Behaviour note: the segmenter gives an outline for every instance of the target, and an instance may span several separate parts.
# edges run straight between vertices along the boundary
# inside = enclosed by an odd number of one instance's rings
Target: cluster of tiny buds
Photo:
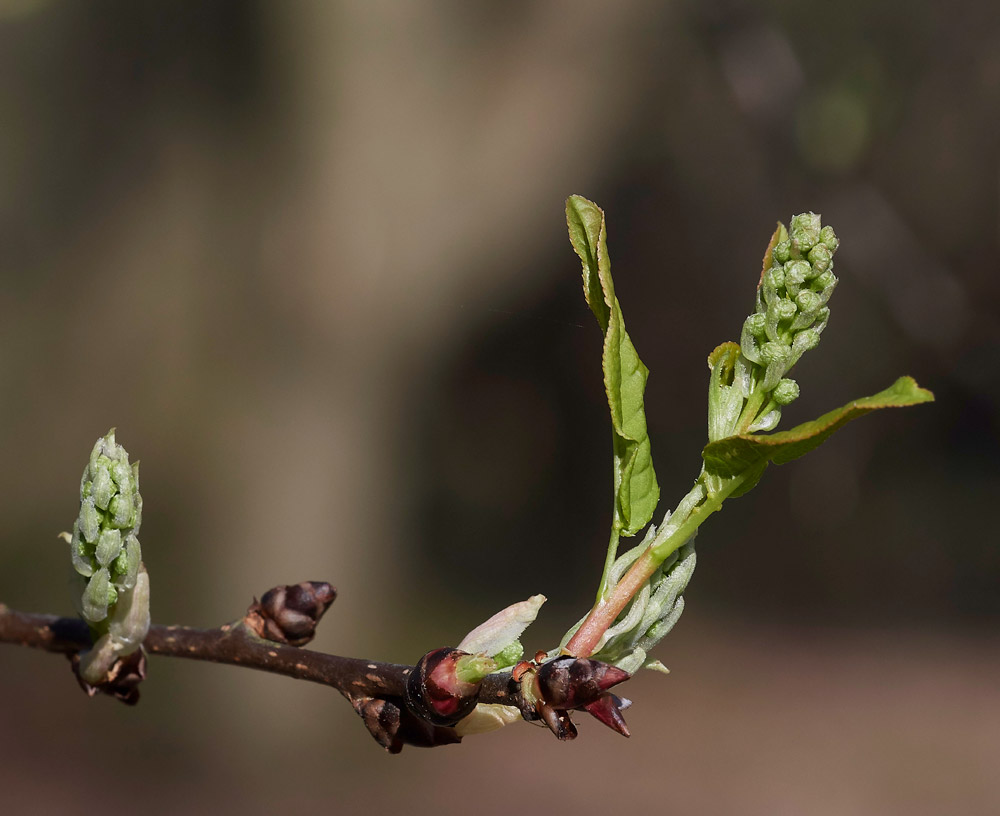
[[[788,231],[781,225],[770,255],[771,265],[764,271],[758,288],[755,312],[745,322],[741,338],[741,351],[747,360],[764,370],[758,378],[763,391],[772,392],[772,399],[779,405],[786,405],[798,397],[797,384],[783,376],[805,352],[816,346],[829,318],[828,301],[837,283],[833,270],[833,257],[839,242],[832,228],[822,226],[820,216],[813,212],[792,217]]]
[[[130,465],[128,453],[116,443],[114,429],[97,441],[81,480],[80,493],[80,511],[70,539],[71,558],[75,571],[87,580],[81,599],[81,613],[90,624],[99,624],[105,620],[116,603],[120,592],[131,589],[135,586],[141,563],[141,551],[137,535],[141,524],[142,502],[138,482],[138,464]]]

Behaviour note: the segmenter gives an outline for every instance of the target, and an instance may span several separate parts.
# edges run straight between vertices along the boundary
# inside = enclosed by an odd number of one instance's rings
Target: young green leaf
[[[822,444],[829,436],[849,421],[875,410],[892,407],[900,407],[933,401],[933,393],[919,387],[911,377],[901,377],[890,387],[874,395],[857,400],[789,430],[766,435],[746,434],[728,437],[710,443],[702,450],[706,468],[715,475],[731,477],[768,462],[783,464],[799,457]]]
[[[570,240],[582,263],[584,295],[605,336],[602,363],[614,434],[614,470],[615,508],[614,529],[627,536],[634,535],[649,522],[658,502],[659,491],[652,462],[643,399],[648,373],[626,331],[620,306],[615,294],[611,275],[604,213],[596,204],[579,196],[572,196],[567,200],[566,211]]]

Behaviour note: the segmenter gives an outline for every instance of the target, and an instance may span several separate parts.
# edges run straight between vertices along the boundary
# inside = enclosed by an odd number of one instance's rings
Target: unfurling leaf
[[[856,400],[787,431],[765,435],[747,434],[732,436],[709,443],[703,450],[703,456],[708,470],[714,474],[725,477],[735,476],[753,468],[758,468],[769,462],[783,464],[799,457],[822,444],[829,436],[849,421],[872,411],[884,408],[908,406],[933,401],[933,393],[919,387],[912,377],[901,377],[890,387],[874,395]]]
[[[467,634],[458,645],[457,649],[474,654],[482,654],[496,658],[501,667],[512,665],[519,659],[523,651],[519,641],[520,636],[535,619],[541,606],[546,600],[545,596],[538,594],[526,600],[511,605],[497,613]]]
[[[659,498],[659,491],[653,467],[643,401],[648,372],[626,331],[621,309],[615,294],[611,275],[604,213],[596,204],[579,196],[572,196],[567,200],[566,211],[570,240],[582,263],[584,295],[604,334],[603,365],[605,385],[614,429],[615,507],[614,527],[622,534],[630,536],[642,529],[651,519]]]

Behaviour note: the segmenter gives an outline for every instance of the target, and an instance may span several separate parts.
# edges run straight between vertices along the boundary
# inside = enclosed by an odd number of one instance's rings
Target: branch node
[[[90,698],[99,693],[109,695],[128,705],[136,705],[140,696],[138,685],[147,675],[147,663],[145,650],[141,647],[135,651],[115,660],[108,671],[104,680],[96,685],[88,683],[80,674],[81,661],[80,652],[73,652],[68,654],[72,669],[80,686]]]

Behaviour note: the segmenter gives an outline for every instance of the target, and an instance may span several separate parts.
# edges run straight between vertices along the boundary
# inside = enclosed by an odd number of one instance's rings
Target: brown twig
[[[345,657],[270,642],[254,636],[241,621],[206,630],[180,626],[152,625],[143,645],[148,654],[207,661],[260,670],[331,686],[349,698],[361,696],[380,697],[402,697],[405,692],[405,680],[412,666]],[[86,623],[80,619],[21,612],[0,604],[0,643],[9,643],[56,653],[71,654],[91,647],[91,636]],[[480,691],[481,702],[499,702],[515,705],[508,688],[510,673],[489,676]]]
[[[140,650],[115,662],[103,683],[93,687],[79,675],[79,655],[93,646],[90,629],[82,619],[21,612],[0,604],[0,641],[70,656],[78,680],[89,696],[101,691],[132,705],[138,701],[138,685],[145,676],[145,654],[200,660],[266,671],[333,687],[349,700],[374,738],[392,754],[401,750],[404,744],[429,747],[460,742],[461,734],[452,726],[480,703],[497,703],[516,707],[526,719],[542,719],[561,741],[577,736],[568,711],[581,707],[614,730],[629,736],[620,712],[627,702],[607,692],[607,688],[629,678],[627,673],[593,660],[562,658],[543,665],[521,662],[513,671],[487,675],[480,683],[456,685],[469,698],[461,703],[453,718],[427,715],[439,703],[440,689],[420,672],[428,657],[442,653],[455,656],[466,654],[450,648],[429,652],[416,667],[315,652],[276,640],[306,642],[337,592],[328,583],[305,582],[291,587],[277,587],[253,603],[243,619],[208,630],[179,626],[151,625]]]

